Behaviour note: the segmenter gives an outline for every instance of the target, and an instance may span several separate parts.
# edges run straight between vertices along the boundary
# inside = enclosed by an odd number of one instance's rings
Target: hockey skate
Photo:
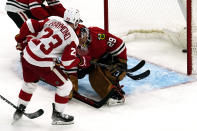
[[[26,106],[22,104],[20,104],[18,108],[15,112],[13,116],[14,121],[16,121],[20,119],[21,119],[21,118],[23,114],[24,111],[25,113],[25,110]]]
[[[125,93],[121,88],[121,92],[122,95],[119,94],[121,93],[116,92],[114,92],[114,93],[109,99],[106,103],[108,106],[111,106],[123,104],[125,101],[124,95]]]
[[[53,105],[52,119],[52,125],[67,125],[75,123],[74,122],[74,117],[70,115],[64,114],[60,112],[57,112],[55,108],[55,104],[53,102],[52,107]]]

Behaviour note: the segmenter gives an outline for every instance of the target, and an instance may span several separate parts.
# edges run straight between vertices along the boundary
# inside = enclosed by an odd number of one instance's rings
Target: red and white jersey
[[[90,37],[90,43],[88,47],[88,55],[89,55],[93,58],[98,59],[103,56],[106,52],[108,52],[113,56],[117,56],[119,58],[127,60],[127,55],[125,43],[124,44],[123,40],[107,32],[100,28],[96,27],[89,27]]]
[[[65,67],[64,68],[68,70],[72,69],[76,69],[80,61],[80,60],[76,55],[76,49],[79,43],[78,39],[73,29],[61,18],[56,16],[52,16],[45,20],[41,21],[39,21],[32,19],[27,20],[23,25],[20,30],[20,35],[21,39],[27,38],[29,35],[34,34],[32,35],[36,36],[29,40],[27,45],[26,46],[23,51],[23,55],[24,59],[30,63],[30,64],[41,67],[51,67],[55,66],[55,62],[57,58],[61,58],[61,65]]]
[[[18,13],[19,12],[23,12],[29,10],[31,11],[32,15],[36,18],[40,20],[44,19],[50,16],[58,16],[63,17],[65,9],[62,4],[61,4],[59,0],[46,0],[48,6],[46,6],[43,4],[43,0],[7,0],[5,9],[10,12],[14,12]]]

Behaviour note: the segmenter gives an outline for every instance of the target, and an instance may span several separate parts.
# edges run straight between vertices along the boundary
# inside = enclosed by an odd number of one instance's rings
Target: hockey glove
[[[79,68],[88,68],[90,65],[91,57],[86,55],[85,56],[81,56],[79,57],[80,59]]]
[[[108,67],[107,66],[106,74],[108,78],[115,82],[121,81],[126,75],[126,73],[127,65],[126,60],[120,59],[118,59],[117,63],[113,64]]]
[[[19,35],[21,34],[17,34],[15,37],[16,43],[17,41],[16,50],[23,51],[23,50],[26,46],[27,44],[25,40]]]

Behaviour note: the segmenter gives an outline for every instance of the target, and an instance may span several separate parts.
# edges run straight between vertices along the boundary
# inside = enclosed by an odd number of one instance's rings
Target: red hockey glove
[[[91,57],[86,55],[84,56],[80,56],[80,59],[79,68],[88,68],[90,65]]]
[[[16,42],[18,43],[22,43],[23,42],[25,38],[22,38],[20,34],[17,34],[15,37]]]
[[[23,51],[27,44],[28,43],[17,43],[16,48],[16,50]]]

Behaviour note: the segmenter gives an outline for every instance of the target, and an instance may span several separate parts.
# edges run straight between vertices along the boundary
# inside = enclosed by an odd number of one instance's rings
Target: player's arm
[[[32,19],[28,19],[22,26],[20,29],[19,34],[18,33],[15,37],[15,41],[16,39],[17,43],[24,44],[29,40],[26,39],[30,39],[33,37],[31,36],[36,36],[37,33],[42,30],[44,23],[48,21],[48,19],[47,19],[43,21],[39,21]]]
[[[72,43],[65,47],[61,60],[61,66],[62,66],[67,70],[73,69],[76,68],[88,68],[86,67],[90,66],[90,60],[91,58],[87,56],[81,56],[77,55],[76,51],[77,47],[74,41]]]
[[[106,36],[106,45],[107,43],[109,53],[113,56],[114,60],[113,64],[112,65],[108,67],[108,71],[110,72],[109,75],[110,78],[113,78],[113,80],[118,81],[122,80],[125,77],[126,73],[127,72],[121,71],[119,70],[122,69],[127,69],[127,53],[126,46],[123,40],[107,32],[105,32]]]
[[[39,20],[41,20],[45,19],[50,16],[50,15],[47,10],[42,3],[42,0],[29,0],[29,7],[31,12],[33,16]]]
[[[113,35],[107,32],[106,33],[106,43],[108,47],[108,49],[111,55],[114,56],[118,57],[118,58],[127,60],[127,54],[125,42],[121,39],[120,38]]]
[[[46,0],[46,1],[48,5],[47,7],[46,5],[46,8],[48,12],[51,16],[57,16],[64,17],[64,14],[65,10],[66,10],[60,2],[59,0]]]
[[[73,85],[73,88],[69,96],[70,100],[71,99],[74,91],[77,92],[78,90],[78,79],[77,72],[78,68],[83,68],[88,67],[88,64],[86,64],[90,61],[85,58],[87,57],[82,56],[78,56],[76,52],[77,47],[74,41],[72,43],[65,47],[61,60],[61,64],[60,65],[64,67],[66,70]]]
[[[80,64],[80,60],[77,56],[76,53],[76,49],[77,47],[74,41],[72,42],[70,43],[72,44],[67,45],[64,50],[61,60],[61,66],[62,66],[67,70],[77,69],[79,62]],[[76,71],[77,73],[77,70]]]

